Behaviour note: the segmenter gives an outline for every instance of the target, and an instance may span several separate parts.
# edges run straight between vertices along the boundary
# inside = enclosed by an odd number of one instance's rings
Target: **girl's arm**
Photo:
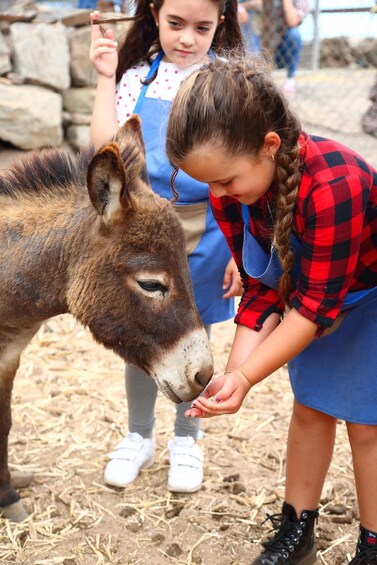
[[[262,0],[247,0],[241,4],[247,10],[254,10],[260,12],[262,11]]]
[[[282,0],[282,5],[284,13],[284,18],[286,23],[288,27],[295,27],[299,26],[302,22],[303,18],[299,11],[295,7],[293,0]]]
[[[116,72],[118,61],[118,57],[116,49],[117,44],[114,40],[113,32],[109,29],[102,33],[100,26],[95,23],[100,16],[99,12],[94,12],[90,15],[92,26],[90,53],[90,59],[97,73],[97,85],[91,123],[90,134],[91,143],[96,147],[100,147],[113,138],[119,128],[117,118],[115,97],[116,81]]]
[[[232,347],[225,375],[214,380],[207,388],[203,395],[196,399],[193,403],[193,408],[186,412],[187,416],[195,417],[210,416],[233,413],[237,412],[250,388],[284,365],[303,350],[314,340],[317,329],[317,325],[300,314],[292,308],[279,325],[278,314],[271,315],[265,322],[261,331],[256,332],[244,326],[238,326]]]

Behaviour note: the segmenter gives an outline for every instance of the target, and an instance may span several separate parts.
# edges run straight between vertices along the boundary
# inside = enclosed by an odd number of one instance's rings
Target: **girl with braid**
[[[264,543],[261,554],[253,561],[254,565],[312,564],[316,559],[314,530],[323,483],[332,457],[337,419],[345,420],[352,452],[360,518],[360,535],[352,565],[371,565],[377,562],[377,349],[377,171],[360,156],[337,142],[305,133],[276,85],[250,61],[216,59],[191,75],[182,84],[173,103],[167,130],[167,154],[176,171],[181,169],[197,180],[209,184],[212,209],[241,273],[244,291],[235,320],[237,327],[225,373],[214,380],[186,413],[192,417],[209,417],[237,412],[250,388],[287,363],[294,399],[287,449],[285,500],[280,514],[269,516],[277,533]]]

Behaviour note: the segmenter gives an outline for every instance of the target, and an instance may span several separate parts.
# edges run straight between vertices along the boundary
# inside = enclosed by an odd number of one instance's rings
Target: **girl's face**
[[[224,16],[219,17],[219,8],[218,3],[212,0],[165,0],[157,14],[153,4],[149,5],[159,30],[159,37],[164,55],[164,60],[184,68],[195,64],[204,62],[211,44],[218,25],[224,20]]]
[[[273,181],[275,175],[276,165],[273,158],[280,145],[280,137],[271,131],[266,137],[274,136],[266,142],[260,152],[256,155],[230,155],[225,149],[220,146],[215,147],[211,144],[205,145],[191,152],[181,165],[182,170],[195,179],[208,184],[212,195],[216,198],[227,196],[234,198],[243,204],[251,205],[267,192]]]

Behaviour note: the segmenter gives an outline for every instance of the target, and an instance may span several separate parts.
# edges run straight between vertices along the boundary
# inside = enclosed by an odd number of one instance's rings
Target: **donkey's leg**
[[[17,332],[0,331],[0,343],[1,347],[0,360],[0,515],[13,521],[19,522],[27,518],[27,514],[23,506],[19,495],[12,485],[10,473],[8,467],[8,438],[12,423],[11,410],[11,400],[14,378],[18,368],[20,359],[20,354],[32,337],[39,330],[40,323],[32,328],[25,329],[17,335],[13,335]]]
[[[23,521],[27,516],[20,500],[20,497],[16,490],[12,487],[10,473],[8,467],[8,437],[11,426],[11,398],[14,379],[18,365],[13,363],[11,368],[8,366],[6,371],[3,370],[0,375],[0,515],[15,521]]]

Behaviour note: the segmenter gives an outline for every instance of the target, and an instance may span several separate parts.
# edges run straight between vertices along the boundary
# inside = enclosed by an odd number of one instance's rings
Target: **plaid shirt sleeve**
[[[302,240],[301,275],[291,299],[292,305],[304,316],[317,324],[321,330],[332,325],[340,310],[347,292],[376,285],[377,281],[376,265],[377,259],[377,250],[370,231],[376,229],[366,216],[367,209],[376,211],[376,190],[371,191],[376,177],[356,155],[324,139],[317,138],[307,156],[306,165],[309,171],[304,170],[296,209],[295,220],[297,231]],[[363,273],[363,259],[368,263]],[[369,281],[365,276],[368,271]]]
[[[210,194],[210,200],[215,218],[226,239],[239,270],[242,279],[244,290],[234,322],[244,325],[258,332],[262,327],[263,323],[271,313],[276,312],[280,314],[284,313],[284,305],[276,291],[260,283],[256,280],[247,275],[243,267],[242,258],[242,253],[244,225],[242,214],[241,205],[233,199],[228,197],[215,198]]]

